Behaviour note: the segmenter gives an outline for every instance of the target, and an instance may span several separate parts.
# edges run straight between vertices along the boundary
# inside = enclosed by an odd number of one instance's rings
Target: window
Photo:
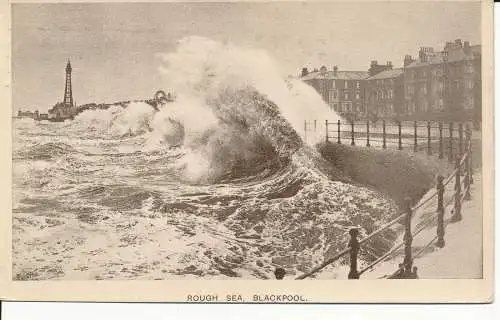
[[[465,67],[465,73],[473,73],[474,71],[473,65],[472,61],[467,61]]]
[[[360,99],[360,92],[358,91],[356,91],[356,99]]]
[[[338,104],[336,103],[334,103],[333,106],[335,112],[339,111],[338,110]]]
[[[360,89],[360,83],[358,80],[356,83],[356,88],[359,89]]]
[[[387,94],[388,98],[389,99],[393,99],[393,90],[388,90]]]
[[[384,99],[384,91],[380,91],[380,98],[383,99]]]
[[[474,104],[473,102],[474,102],[473,98],[472,96],[468,96],[467,98],[466,96],[465,102],[465,106],[464,104],[465,109],[472,109]]]
[[[338,98],[338,94],[337,90],[335,90],[333,91],[334,95],[334,99],[337,99]]]
[[[348,88],[348,84],[347,80],[344,80],[344,88],[347,89]]]
[[[349,100],[349,95],[348,91],[345,91],[344,94],[344,100]]]
[[[467,89],[472,89],[473,87],[473,80],[471,79],[465,79],[465,85]]]
[[[387,104],[386,107],[385,114],[388,115],[393,115],[393,105],[391,104]]]
[[[407,94],[408,96],[412,96],[414,92],[414,89],[412,85],[408,85],[407,88]]]
[[[332,80],[331,84],[331,88],[334,89],[336,88],[335,80]]]
[[[327,100],[332,101],[334,100],[334,91],[329,91],[329,99]]]

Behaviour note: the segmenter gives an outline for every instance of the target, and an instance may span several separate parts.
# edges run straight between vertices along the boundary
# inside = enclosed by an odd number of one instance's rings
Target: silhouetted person
[[[418,279],[417,270],[418,270],[417,267],[413,267],[412,274],[411,278],[414,279]]]
[[[275,276],[277,280],[282,280],[284,277],[286,272],[285,271],[283,268],[276,268],[276,270],[274,272]]]

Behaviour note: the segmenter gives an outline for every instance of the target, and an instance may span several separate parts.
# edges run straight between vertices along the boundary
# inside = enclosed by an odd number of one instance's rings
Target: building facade
[[[453,42],[447,42],[442,51],[436,51],[430,47],[421,47],[416,60],[409,55],[405,56],[402,68],[393,68],[391,61],[382,66],[376,61],[372,61],[367,72],[359,71],[340,71],[336,66],[329,70],[325,67],[308,72],[307,68],[302,68],[301,79],[315,88],[332,110],[343,116],[353,118],[381,118],[442,119],[472,119],[480,123],[481,115],[481,45],[471,46],[468,41],[458,39]]]
[[[365,113],[364,97],[365,83],[365,79],[369,76],[368,72],[360,71],[340,71],[336,65],[330,71],[324,66],[318,70],[309,73],[305,67],[302,72],[302,80],[315,88],[317,92],[321,95],[324,101],[329,105],[330,109],[341,115],[348,117],[354,117]]]
[[[378,73],[366,79],[365,94],[366,116],[371,119],[386,118],[393,118],[401,114],[401,106],[403,102],[403,97],[404,83],[403,85],[404,73],[403,68],[396,68],[394,69],[388,69]]]
[[[409,56],[405,56],[404,71],[404,93],[403,114],[412,115],[418,118],[437,118],[441,117],[452,118],[474,118],[476,114],[480,114],[481,104],[481,49],[480,45],[470,46],[469,42],[458,39],[453,42],[447,42],[443,51],[435,52],[431,47],[421,47],[418,58],[414,60]]]

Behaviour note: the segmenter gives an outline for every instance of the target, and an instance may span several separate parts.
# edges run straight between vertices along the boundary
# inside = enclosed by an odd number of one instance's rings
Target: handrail
[[[347,253],[351,251],[351,247],[348,247],[333,257],[328,259],[320,265],[318,267],[314,268],[310,271],[299,276],[294,279],[298,280],[301,280],[312,275],[318,271],[319,271],[330,264],[334,262]]]
[[[307,272],[297,277],[298,280],[303,279],[312,275],[338,260],[342,257],[351,252],[351,259],[353,259],[352,254],[354,255],[355,259],[362,244],[364,244],[375,236],[386,230],[398,222],[409,213],[414,212],[418,209],[422,207],[430,201],[436,198],[438,194],[438,188],[435,188],[433,192],[424,199],[420,199],[418,203],[412,207],[408,207],[408,211],[401,214],[392,220],[388,222],[361,240],[357,241],[355,235],[351,234],[351,241],[349,244],[349,246],[332,257],[326,260],[318,266]],[[468,157],[471,153],[471,147],[470,134],[469,134],[466,142],[465,149],[462,149],[462,135],[460,135],[460,149],[465,151],[461,156],[458,161],[457,166],[446,178],[440,182],[442,187],[446,187],[453,179],[453,178],[457,176],[457,172],[461,172],[462,168],[467,161]],[[376,265],[383,261],[401,247],[406,244],[406,239],[396,245],[390,250],[365,267],[359,272],[355,271],[356,267],[351,264],[351,268],[354,268],[355,272],[357,272],[357,278],[368,270],[373,268]],[[434,223],[438,215],[434,215],[430,218],[424,220],[419,223],[420,227],[417,230],[410,234],[412,238],[416,236],[429,227],[433,223]],[[456,190],[450,198],[442,208],[446,208],[454,201],[457,196]],[[440,237],[436,236],[422,249],[414,256],[419,256],[435,239]],[[470,189],[470,185],[466,186],[465,184],[465,180],[461,180],[461,186],[463,183],[463,188],[460,188],[465,191]],[[463,194],[459,194],[461,203],[466,199],[466,192],[461,193]],[[336,122],[330,123],[326,122],[326,125],[340,125],[340,120],[337,124]],[[401,132],[399,132],[400,139],[399,144],[401,149],[401,144],[407,144],[401,142]],[[364,140],[361,138],[358,139],[353,136],[350,138],[354,141],[355,140]],[[373,257],[376,257],[364,248],[363,251],[365,251]],[[358,133],[365,133],[368,137],[369,133],[367,128],[367,132],[355,132]],[[441,190],[440,197],[441,201],[443,201],[443,195]],[[430,133],[427,135],[429,143],[431,139]],[[442,147],[440,150],[440,158],[442,158]],[[349,131],[344,131],[346,132],[354,134],[353,130]],[[361,123],[362,125],[366,124],[368,129],[368,124],[365,122]],[[355,247],[355,251],[353,252],[351,245]],[[429,126],[420,126],[423,128],[429,128]],[[349,125],[354,125],[354,122],[350,122]],[[384,125],[385,127],[389,127],[391,125]],[[415,133],[415,139],[417,139],[416,132]],[[384,139],[384,149],[385,147],[385,137]],[[442,129],[441,124],[438,128]],[[450,149],[450,158],[452,154]],[[353,269],[351,269],[350,277],[351,275]],[[386,135],[385,129],[383,134]],[[340,128],[336,132],[340,132]],[[444,205],[440,201],[440,205]],[[338,142],[340,144],[340,137]],[[400,124],[397,125],[401,128]],[[436,213],[434,212],[427,212],[430,213]],[[459,208],[457,212],[461,210]],[[427,152],[430,154],[430,151]],[[405,250],[407,249],[405,246]],[[406,262],[406,255],[405,260]],[[415,144],[416,147],[416,141]],[[450,146],[451,149],[451,143]]]

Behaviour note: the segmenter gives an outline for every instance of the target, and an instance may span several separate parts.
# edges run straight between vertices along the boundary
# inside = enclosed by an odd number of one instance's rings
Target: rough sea
[[[397,207],[393,201],[366,187],[340,179],[340,174],[315,151],[314,142],[305,143],[298,132],[304,120],[313,119],[337,119],[313,89],[299,81],[285,80],[267,64],[262,55],[258,66],[247,63],[261,53],[226,46],[204,39],[185,39],[176,52],[166,55],[166,84],[176,88],[177,99],[157,112],[144,102],[132,102],[124,107],[117,105],[105,110],[90,110],[62,123],[13,118],[13,280],[169,279],[188,278],[213,279],[272,279],[275,267],[284,267],[288,277],[305,272],[346,247],[349,227],[358,226],[363,236],[393,217]],[[370,252],[361,252],[361,260],[371,260]]]

